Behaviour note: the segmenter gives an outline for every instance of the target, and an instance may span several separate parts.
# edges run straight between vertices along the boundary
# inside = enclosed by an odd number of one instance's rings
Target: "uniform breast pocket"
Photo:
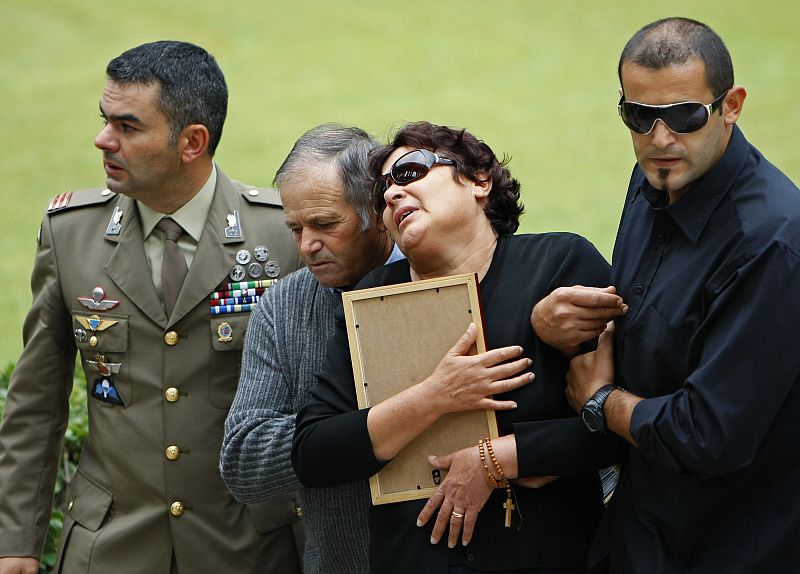
[[[128,317],[120,315],[72,313],[73,334],[77,346],[80,351],[90,396],[97,400],[102,406],[113,407],[129,407],[133,398],[133,390],[127,364],[129,337]]]
[[[211,404],[219,408],[228,409],[234,397],[238,383],[240,371],[242,350],[250,317],[249,313],[212,317],[210,323],[210,330],[212,353],[209,371],[209,391]]]

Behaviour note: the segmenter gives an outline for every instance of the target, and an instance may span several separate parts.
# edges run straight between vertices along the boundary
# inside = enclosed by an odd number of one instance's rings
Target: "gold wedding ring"
[[[455,519],[459,520],[464,518],[464,514],[453,511],[451,514],[451,516],[454,520]]]

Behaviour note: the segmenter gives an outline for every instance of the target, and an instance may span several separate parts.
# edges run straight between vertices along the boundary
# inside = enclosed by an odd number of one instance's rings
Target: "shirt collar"
[[[208,179],[191,200],[173,213],[168,215],[155,211],[137,200],[137,204],[141,220],[143,236],[148,237],[160,220],[166,216],[170,217],[183,228],[186,233],[192,237],[195,242],[199,242],[212,202],[217,179],[217,172],[215,164],[212,164],[212,170]]]
[[[719,203],[728,192],[745,164],[749,149],[749,145],[738,127],[734,123],[731,139],[722,157],[712,169],[695,184],[693,188],[674,204],[665,207],[665,192],[653,188],[645,178],[640,188],[641,192],[654,208],[663,209],[669,214],[675,223],[695,245]]]

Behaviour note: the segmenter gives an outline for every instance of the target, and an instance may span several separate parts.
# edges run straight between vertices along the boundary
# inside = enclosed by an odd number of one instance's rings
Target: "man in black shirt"
[[[628,306],[628,313],[602,335],[597,351],[573,359],[567,391],[571,406],[581,412],[589,431],[617,433],[633,445],[623,466],[621,480],[595,542],[595,563],[610,556],[611,572],[708,573],[798,572],[800,568],[800,375],[800,195],[796,186],[749,144],[736,125],[747,92],[734,83],[731,58],[722,41],[707,25],[681,18],[667,18],[644,27],[628,42],[620,59],[620,115],[631,132],[637,163],[630,181],[613,256],[613,284]]]

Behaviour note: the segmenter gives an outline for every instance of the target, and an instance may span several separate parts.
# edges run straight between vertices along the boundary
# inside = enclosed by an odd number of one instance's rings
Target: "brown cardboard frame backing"
[[[473,273],[347,292],[342,294],[359,409],[370,407],[425,379],[463,334],[471,322],[478,328],[477,339],[469,354],[486,351],[477,276]],[[370,488],[374,505],[429,497],[444,477],[444,471],[437,476],[427,460],[429,454],[442,455],[477,444],[479,438],[498,437],[495,411],[470,411],[445,415],[407,446],[377,474],[370,478]]]

